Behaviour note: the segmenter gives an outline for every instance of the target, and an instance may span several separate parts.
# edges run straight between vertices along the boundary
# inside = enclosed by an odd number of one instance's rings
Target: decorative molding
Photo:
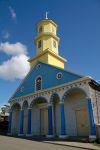
[[[82,88],[84,91],[84,85],[85,87],[89,85],[87,84],[90,80],[90,79],[86,77],[81,79],[80,79],[67,83],[61,85],[51,88],[50,88],[43,90],[35,91],[37,92],[33,93],[23,96],[13,99],[12,98],[9,102],[12,104],[16,103],[17,101],[19,103],[25,101],[25,100],[30,101],[36,98],[37,97],[42,97],[43,96],[44,97],[52,95],[53,93],[57,93],[59,96],[59,94],[62,95],[68,90],[72,88],[76,88],[74,87],[78,88]]]

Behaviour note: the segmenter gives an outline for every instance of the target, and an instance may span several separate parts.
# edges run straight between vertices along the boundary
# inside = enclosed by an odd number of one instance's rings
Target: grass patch
[[[99,146],[100,148],[100,143],[94,142],[93,145],[95,146]]]

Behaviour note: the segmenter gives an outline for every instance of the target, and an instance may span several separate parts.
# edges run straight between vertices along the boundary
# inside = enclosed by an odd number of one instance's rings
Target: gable
[[[20,96],[24,96],[28,94],[36,92],[35,91],[35,79],[39,76],[43,77],[42,78],[42,89],[52,88],[53,87],[66,83],[82,78],[83,76],[76,74],[66,70],[55,67],[41,62],[39,62],[34,66],[35,67],[31,69],[29,73],[18,88],[12,97],[13,98],[19,97]],[[60,73],[62,74],[62,78],[61,79],[57,79],[57,74]],[[38,66],[40,65],[40,67],[36,67]]]

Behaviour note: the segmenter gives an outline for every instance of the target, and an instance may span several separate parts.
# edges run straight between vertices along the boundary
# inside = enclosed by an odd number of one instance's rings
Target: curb
[[[71,147],[80,148],[88,150],[99,150],[99,148],[95,149],[97,148],[92,148],[80,146],[71,145],[58,143],[51,142],[45,141],[41,141],[44,143],[53,144],[63,146]]]

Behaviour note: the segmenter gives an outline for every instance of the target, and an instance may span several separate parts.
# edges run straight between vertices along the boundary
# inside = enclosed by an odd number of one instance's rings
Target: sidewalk
[[[62,141],[43,141],[43,142],[51,144],[61,145],[66,146],[73,147],[86,149],[91,150],[100,150],[100,147],[99,146],[95,146],[91,143],[88,143],[76,142]]]
[[[51,140],[48,138],[42,137],[38,137],[34,136],[36,137],[20,137],[21,138],[30,140],[35,141],[39,141],[40,142],[52,144],[66,146],[78,148],[81,148],[87,150],[100,150],[100,146],[96,146],[92,144],[94,143],[87,143],[85,139],[84,138],[80,139],[80,142],[76,141],[66,141],[64,138],[63,140],[56,138],[51,138]],[[19,137],[15,137],[18,138],[19,138]]]

